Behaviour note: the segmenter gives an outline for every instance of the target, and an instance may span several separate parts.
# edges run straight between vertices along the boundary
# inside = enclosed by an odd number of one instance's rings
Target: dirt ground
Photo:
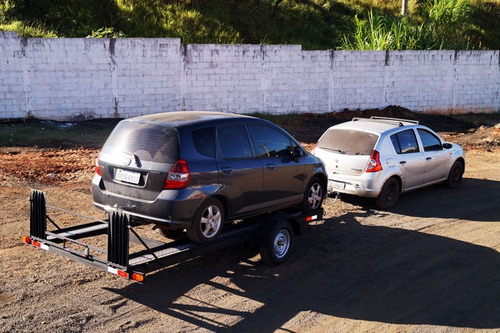
[[[202,332],[206,331],[265,332],[445,332],[500,331],[500,173],[497,168],[500,158],[500,126],[484,126],[472,129],[437,119],[432,124],[447,141],[461,143],[466,150],[467,164],[462,186],[452,191],[439,185],[404,194],[393,210],[379,211],[371,200],[343,196],[335,203],[332,197],[325,200],[325,219],[309,224],[301,237],[297,237],[291,258],[282,266],[270,267],[261,262],[258,252],[241,245],[188,261],[150,274],[143,286],[21,243],[21,236],[29,233],[29,192],[32,187],[47,192],[47,203],[99,219],[105,216],[92,206],[90,183],[97,149],[53,149],[0,147],[0,270],[3,282],[0,286],[0,332],[44,331],[63,332],[95,331],[118,332]],[[324,128],[340,120],[335,116],[325,117],[309,116],[299,126],[288,128],[309,150]],[[49,209],[47,214],[64,225],[75,222],[74,218]],[[149,227],[142,231],[148,234],[152,232]]]

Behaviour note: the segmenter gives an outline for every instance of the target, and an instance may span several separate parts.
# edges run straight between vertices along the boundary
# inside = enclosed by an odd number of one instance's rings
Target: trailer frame
[[[280,264],[287,260],[293,245],[293,236],[301,234],[303,226],[313,220],[321,219],[323,214],[322,208],[318,214],[308,216],[295,209],[282,210],[242,220],[237,223],[227,223],[218,239],[202,244],[193,243],[187,239],[165,242],[140,236],[134,229],[137,225],[132,222],[129,215],[118,211],[111,211],[106,220],[97,220],[64,228],[60,228],[47,213],[47,208],[57,210],[88,219],[92,218],[67,210],[47,205],[44,191],[32,189],[30,195],[30,235],[22,237],[24,243],[96,268],[140,283],[144,282],[147,273],[245,242],[250,242],[259,247],[263,261],[272,265]],[[86,243],[81,240],[99,235],[107,235],[107,250]],[[144,249],[130,254],[130,242],[141,244]],[[47,226],[49,222],[55,229],[48,232]]]

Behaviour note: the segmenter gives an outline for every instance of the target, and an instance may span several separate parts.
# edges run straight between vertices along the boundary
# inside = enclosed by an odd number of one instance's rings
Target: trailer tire
[[[195,215],[191,224],[187,229],[187,235],[193,242],[200,243],[204,243],[216,239],[221,232],[225,221],[224,210],[223,206],[220,201],[214,198],[209,198],[200,206]]]
[[[264,239],[260,248],[260,254],[263,262],[271,266],[275,266],[281,264],[287,260],[292,249],[294,233],[293,228],[289,221],[278,221],[272,229],[264,235]]]

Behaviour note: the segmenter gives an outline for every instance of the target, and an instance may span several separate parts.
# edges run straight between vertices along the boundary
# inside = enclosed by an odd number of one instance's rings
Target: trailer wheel
[[[279,265],[287,260],[290,254],[293,244],[293,237],[294,235],[292,225],[287,221],[279,221],[263,241],[260,250],[261,259],[267,264],[273,266]]]
[[[204,243],[211,240],[216,239],[222,230],[224,219],[224,210],[220,201],[214,198],[209,198],[198,209],[191,224],[187,229],[188,236],[193,242],[200,243]]]

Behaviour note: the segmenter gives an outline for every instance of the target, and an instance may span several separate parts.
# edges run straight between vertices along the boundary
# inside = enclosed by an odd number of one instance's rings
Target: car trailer
[[[137,282],[144,282],[147,273],[197,257],[245,242],[251,242],[259,247],[262,260],[269,265],[279,265],[287,260],[293,245],[294,235],[300,235],[303,226],[309,222],[322,218],[323,209],[317,215],[308,216],[295,209],[283,210],[242,220],[237,223],[227,223],[218,239],[202,244],[193,243],[188,238],[166,242],[139,236],[127,214],[117,211],[109,212],[107,220],[99,220],[64,228],[60,228],[47,214],[47,208],[60,211],[89,219],[91,218],[59,208],[46,205],[45,193],[38,190],[30,190],[30,236],[22,236],[24,243],[74,260]],[[107,249],[103,249],[84,242],[84,239],[100,235],[107,235]],[[141,250],[131,253],[130,242],[142,245]],[[54,227],[52,231],[47,230],[48,221]]]

